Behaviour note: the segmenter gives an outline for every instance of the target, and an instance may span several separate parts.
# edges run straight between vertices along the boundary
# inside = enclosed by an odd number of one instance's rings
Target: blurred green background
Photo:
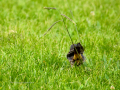
[[[1,84],[0,85],[0,89],[4,90],[13,89],[21,89],[25,90],[26,89],[61,90],[86,90],[90,89],[95,90],[107,90],[114,89],[119,90],[120,88],[119,81],[120,83],[120,21],[120,0],[74,0],[76,1],[70,0],[69,1],[63,0],[55,0],[57,1],[49,0],[0,0],[0,70],[1,68],[0,77]],[[75,67],[71,68],[70,64],[66,57],[66,56],[69,51],[71,43],[72,44],[69,36],[64,26],[63,22],[57,23],[44,37],[43,35],[53,23],[57,21],[62,19],[60,13],[64,14],[73,20],[76,24],[76,26],[70,21],[68,19],[64,18],[67,27],[74,43],[80,42],[85,48],[84,54],[86,58],[86,62],[79,67]],[[45,7],[54,7],[58,10],[48,10],[43,8]],[[77,26],[78,35],[76,31]]]

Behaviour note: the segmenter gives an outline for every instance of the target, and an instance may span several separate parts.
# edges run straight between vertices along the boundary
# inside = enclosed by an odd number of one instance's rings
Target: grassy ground
[[[0,70],[1,68],[0,77],[1,84],[0,89],[6,90],[11,89],[15,90],[18,89],[23,90],[27,89],[58,90],[58,89],[63,90],[74,90],[72,89],[78,90],[82,89],[83,90],[105,90],[114,89],[119,90],[120,88],[120,27],[120,0],[73,0],[69,0],[69,3],[65,0],[15,0],[9,1],[11,0],[0,0]],[[72,44],[65,28],[63,22],[60,22],[53,27],[50,32],[48,32],[46,36],[42,37],[42,36],[53,23],[61,19],[60,12],[66,15],[72,19],[76,22],[79,35],[80,39],[79,41],[78,35],[75,28],[76,28],[73,23],[66,19],[65,21],[69,31],[74,43],[80,42],[85,48],[84,54],[86,58],[86,62],[81,67],[75,67],[71,68],[70,64],[66,57],[66,56],[69,51],[71,43]],[[42,8],[45,7],[54,7],[58,8],[59,12],[56,10],[47,10]]]

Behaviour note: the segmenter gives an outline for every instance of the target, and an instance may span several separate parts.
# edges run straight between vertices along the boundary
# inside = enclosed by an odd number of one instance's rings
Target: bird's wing
[[[70,61],[72,61],[74,56],[74,50],[70,50],[70,51],[67,55],[67,59]]]

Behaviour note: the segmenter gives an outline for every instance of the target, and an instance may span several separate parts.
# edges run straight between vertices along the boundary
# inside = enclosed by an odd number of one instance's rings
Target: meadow
[[[0,0],[0,70],[0,89],[3,90],[36,90],[97,90],[112,90],[110,89],[120,90],[120,0],[68,0],[70,1],[62,0],[11,0],[13,1],[7,0]],[[75,66],[71,68],[70,64],[66,57],[72,44],[70,38],[66,29],[63,22],[59,22],[51,28],[49,32],[44,36],[44,34],[53,23],[57,21],[62,19],[60,14],[64,14],[74,21],[76,25],[68,19],[64,17],[63,18],[73,41],[75,44],[79,42],[85,47],[84,55],[86,58],[86,62],[79,67]],[[52,10],[44,9],[44,7],[54,7],[58,10]]]

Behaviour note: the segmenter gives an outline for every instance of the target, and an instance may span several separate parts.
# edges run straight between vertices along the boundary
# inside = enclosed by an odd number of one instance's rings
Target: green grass
[[[46,0],[11,0],[13,1],[7,0],[0,0],[0,70],[1,68],[0,77],[0,89],[6,90],[10,89],[15,90],[19,89],[20,90],[31,89],[31,90],[35,89],[48,90],[81,90],[79,89],[86,90],[109,90],[113,86],[116,90],[120,90],[120,28],[120,0],[75,0],[73,3],[73,0],[65,1],[67,0],[58,0],[54,1]],[[71,43],[69,36],[64,26],[63,22],[57,23],[46,36],[42,37],[49,27],[56,21],[61,19],[59,12],[55,10],[47,10],[42,8],[45,7],[56,7],[61,13],[66,15],[76,22],[81,44],[86,48],[84,54],[86,58],[86,62],[81,67],[75,67],[71,68],[70,64],[66,57],[66,56],[69,51]],[[76,31],[73,23],[66,19],[65,22],[67,26],[74,43],[79,43],[78,35]],[[71,14],[70,9],[72,12]]]

